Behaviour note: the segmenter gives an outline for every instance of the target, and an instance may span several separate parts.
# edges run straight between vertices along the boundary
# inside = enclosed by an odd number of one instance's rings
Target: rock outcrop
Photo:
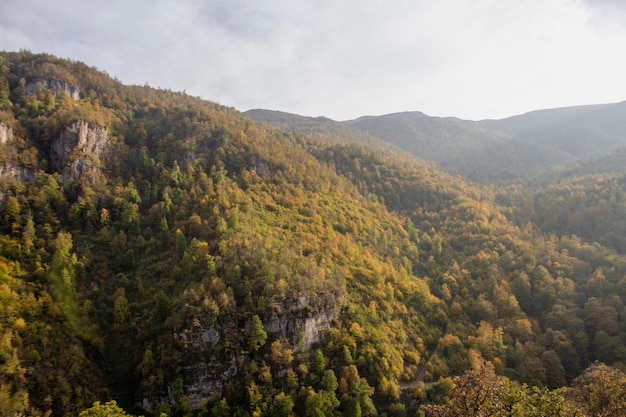
[[[0,178],[12,178],[24,182],[28,181],[32,181],[36,178],[37,171],[35,168],[11,163],[5,162],[0,164]]]
[[[100,168],[100,160],[104,156],[108,143],[107,129],[97,125],[93,125],[83,121],[77,121],[63,129],[57,138],[51,142],[50,157],[50,166],[52,170],[61,173],[65,185],[72,183],[85,183],[92,186],[101,175]]]
[[[0,123],[0,144],[6,144],[6,143],[11,141],[13,135],[12,128],[4,123]]]
[[[25,85],[25,94],[30,97],[35,95],[42,89],[51,91],[55,96],[59,96],[63,94],[67,95],[76,101],[80,100],[80,91],[78,87],[67,82],[51,79],[37,79]]]
[[[194,318],[186,330],[177,335],[184,350],[184,390],[193,408],[208,400],[216,393],[221,393],[228,382],[237,376],[240,369],[247,365],[248,357],[244,346],[250,331],[251,320],[246,320],[238,326],[234,323],[220,323],[208,317],[199,316]],[[264,329],[268,336],[266,347],[275,340],[279,340],[294,352],[308,350],[316,343],[322,341],[328,334],[332,326],[336,325],[338,300],[336,294],[323,294],[315,298],[303,297],[285,299],[276,310],[262,317]]]

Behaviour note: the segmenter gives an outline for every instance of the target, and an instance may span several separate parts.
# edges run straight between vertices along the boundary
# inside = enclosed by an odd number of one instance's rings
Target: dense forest
[[[626,244],[622,237],[624,173],[597,173],[587,165],[553,171],[501,185],[479,184],[441,170],[373,136],[324,119],[306,119],[306,130],[294,123],[278,128],[226,107],[177,92],[142,86],[128,86],[83,63],[23,51],[0,53],[0,416],[45,416],[158,415],[239,416],[559,416],[624,415],[626,391]]]

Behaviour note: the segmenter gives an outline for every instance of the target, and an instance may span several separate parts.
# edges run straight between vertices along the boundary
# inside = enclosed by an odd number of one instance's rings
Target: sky
[[[0,5],[0,50],[43,52],[83,62],[105,72],[123,82],[180,91],[244,111],[255,108],[278,110],[309,116],[323,116],[338,120],[405,111],[421,111],[432,116],[451,116],[472,120],[503,118],[533,110],[567,106],[619,102],[626,99],[626,0],[182,0],[1,0]]]

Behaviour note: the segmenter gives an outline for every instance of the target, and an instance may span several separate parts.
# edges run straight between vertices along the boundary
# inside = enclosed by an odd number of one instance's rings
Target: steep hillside
[[[518,181],[532,176],[538,172],[542,172],[556,166],[563,166],[575,162],[575,158],[565,152],[546,146],[529,144],[517,139],[499,142],[483,148],[468,149],[464,154],[439,162],[438,167],[448,172],[461,175],[475,182],[487,184],[504,184]]]
[[[398,382],[406,359],[415,363],[437,343],[445,305],[430,293],[427,282],[413,274],[401,256],[417,253],[415,237],[410,237],[401,219],[388,212],[383,205],[360,194],[354,185],[305,151],[303,137],[259,126],[234,111],[178,93],[122,85],[85,66],[46,55],[3,54],[3,101],[2,256],[7,266],[3,287],[11,314],[3,317],[3,355],[16,361],[2,379],[20,369],[27,381],[16,380],[10,392],[14,408],[72,414],[102,396],[112,395],[128,408],[137,405],[150,412],[184,413],[199,407],[227,406],[247,412],[289,404],[297,409],[323,393],[329,378],[357,383],[341,404],[357,400],[369,415],[398,397]],[[80,97],[49,88],[48,77],[58,77]],[[247,397],[246,390],[258,390],[258,396]],[[330,404],[340,405],[333,393]],[[322,342],[325,350],[311,350]],[[28,389],[28,401],[21,395]]]
[[[606,170],[594,164],[582,165],[543,175],[533,181],[532,185],[521,186],[515,185],[501,192],[500,198],[512,207],[516,214],[517,221],[531,221],[538,225],[543,231],[561,236],[575,235],[591,242],[597,242],[622,254],[626,254],[626,224],[624,220],[626,213],[625,177],[623,172],[608,174],[603,173],[597,174],[589,173],[598,169],[602,172]]]
[[[545,235],[531,225],[515,226],[515,209],[499,209],[490,190],[478,188],[372,140],[369,147],[357,146],[361,134],[330,121],[295,120],[312,125],[310,135],[259,124],[234,110],[180,93],[122,84],[81,63],[22,52],[0,54],[0,377],[0,409],[23,415],[76,415],[96,400],[117,400],[128,411],[158,415],[414,415],[428,403],[448,403],[452,390],[448,377],[465,373],[481,356],[502,376],[550,389],[566,385],[597,359],[612,364],[626,361],[624,314],[626,263],[604,247],[575,238]],[[565,397],[547,390],[538,398]],[[295,118],[282,115],[288,125]]]
[[[591,245],[574,236],[544,235],[527,222],[520,228],[512,226],[508,219],[516,219],[516,210],[499,212],[488,193],[415,162],[393,160],[378,153],[352,146],[337,145],[323,148],[319,158],[333,161],[337,170],[359,185],[364,193],[372,193],[382,198],[389,209],[405,213],[413,226],[422,231],[420,243],[420,262],[414,265],[414,273],[428,278],[432,292],[447,302],[450,322],[427,371],[437,375],[441,366],[454,373],[466,364],[455,352],[462,340],[501,366],[500,371],[518,380],[555,387],[572,378],[593,358],[610,362],[607,347],[623,355],[622,342],[624,335],[620,330],[590,326],[592,313],[598,307],[610,316],[624,310],[624,260],[597,244]],[[556,334],[569,342],[556,346],[552,337]],[[527,339],[525,335],[524,327],[535,335]],[[560,359],[552,363],[553,354]],[[586,337],[578,332],[585,328]]]
[[[542,171],[529,176],[524,181],[520,181],[527,188],[534,189],[573,180],[577,181],[585,177],[590,177],[598,175],[610,175],[623,173],[626,165],[626,147],[623,147],[596,157]]]

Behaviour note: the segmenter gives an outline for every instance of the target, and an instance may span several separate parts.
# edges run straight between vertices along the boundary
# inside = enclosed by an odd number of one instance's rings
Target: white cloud
[[[621,12],[606,12],[620,2],[605,0],[517,0],[509,2],[490,0],[432,2],[420,0],[343,0],[264,0],[196,0],[170,1],[123,0],[101,1],[57,0],[53,4],[42,0],[4,0],[0,5],[0,50],[28,49],[84,61],[128,83],[148,84],[183,91],[244,110],[254,107],[270,108],[316,116],[324,115],[337,119],[407,110],[420,110],[433,115],[453,115],[468,118],[500,117],[538,108],[623,100],[626,95],[620,88],[626,64],[620,53],[626,40],[626,28],[617,24]]]

